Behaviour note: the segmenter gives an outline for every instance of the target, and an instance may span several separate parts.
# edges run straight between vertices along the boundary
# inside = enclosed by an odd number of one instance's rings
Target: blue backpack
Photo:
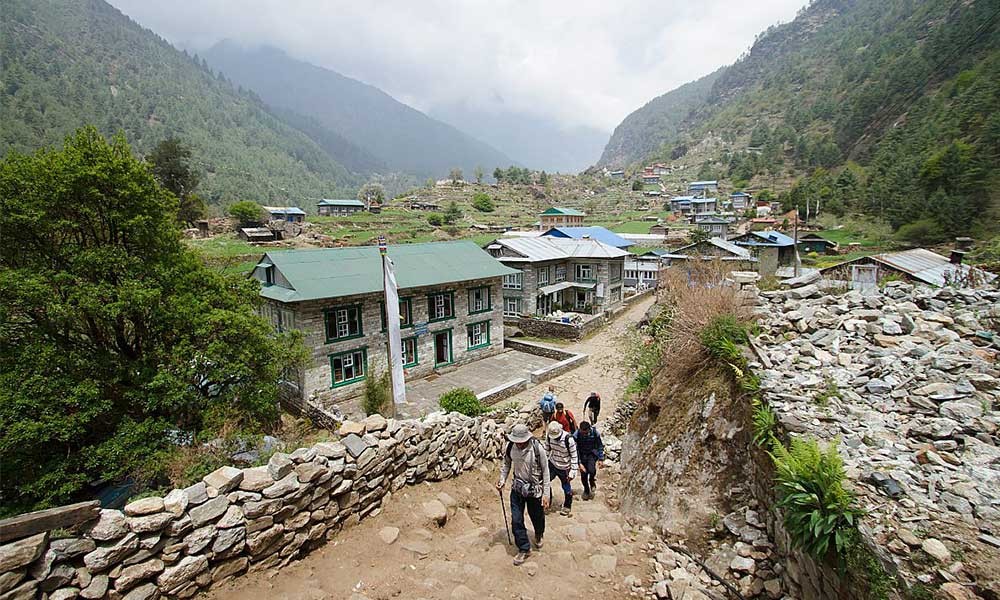
[[[555,397],[550,393],[546,393],[540,401],[540,408],[542,412],[549,413],[555,413]]]

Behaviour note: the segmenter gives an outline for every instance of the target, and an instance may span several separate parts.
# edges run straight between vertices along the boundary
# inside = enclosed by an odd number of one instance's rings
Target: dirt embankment
[[[732,382],[731,376],[713,362],[706,362],[703,367],[693,372],[681,373],[666,365],[657,372],[640,408],[636,411],[623,442],[622,468],[623,472],[622,489],[624,511],[652,519],[669,538],[684,538],[692,548],[703,549],[703,537],[749,492],[746,484],[749,407]]]

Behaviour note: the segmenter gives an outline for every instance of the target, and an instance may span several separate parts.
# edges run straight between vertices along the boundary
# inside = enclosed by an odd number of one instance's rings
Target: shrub
[[[933,219],[922,219],[902,226],[896,231],[895,238],[898,240],[914,244],[922,245],[939,243],[945,239],[946,235],[938,223]]]
[[[390,400],[390,389],[391,385],[389,372],[387,370],[378,375],[370,376],[365,380],[365,385],[364,394],[362,400],[362,408],[366,415],[370,415],[378,413],[383,414],[388,407]]]
[[[632,182],[631,186],[631,190],[634,191],[642,191],[643,188],[643,184],[641,180],[636,180]]]
[[[239,221],[240,226],[245,226],[255,224],[260,222],[262,215],[262,210],[261,206],[251,201],[241,201],[233,204],[229,207],[228,211],[230,215]]]
[[[437,213],[432,213],[427,216],[427,220],[429,224],[436,227],[440,227],[444,223],[444,219],[442,215]]]
[[[484,413],[486,409],[478,399],[473,391],[468,388],[456,388],[442,395],[439,399],[439,404],[444,411],[453,412],[458,412],[467,416],[473,417]]]
[[[759,446],[764,447],[772,437],[777,421],[777,417],[771,408],[761,400],[755,399],[753,402],[752,422],[754,431],[753,438],[753,442]]]
[[[472,207],[481,212],[492,212],[496,209],[488,194],[479,191],[478,193],[474,194],[472,200]]]
[[[850,545],[859,510],[855,507],[852,495],[843,488],[844,469],[835,442],[831,442],[824,451],[816,441],[793,438],[789,448],[774,440],[771,456],[775,465],[779,507],[784,511],[784,522],[795,546],[820,559],[825,558],[830,551],[834,551],[842,557]]]
[[[722,314],[714,317],[701,332],[700,338],[703,345],[713,357],[739,364],[744,362],[739,344],[744,344],[748,342],[748,335],[747,326],[738,320],[736,316],[731,314]]]

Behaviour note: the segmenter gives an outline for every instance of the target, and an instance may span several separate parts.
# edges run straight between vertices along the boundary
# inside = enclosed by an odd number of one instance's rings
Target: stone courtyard
[[[508,351],[467,364],[445,373],[424,378],[407,381],[406,388],[407,402],[399,408],[400,417],[413,418],[422,416],[439,409],[438,398],[446,392],[456,388],[465,387],[472,389],[477,394],[519,378],[528,379],[530,372],[550,366],[558,362],[554,359],[513,350]]]

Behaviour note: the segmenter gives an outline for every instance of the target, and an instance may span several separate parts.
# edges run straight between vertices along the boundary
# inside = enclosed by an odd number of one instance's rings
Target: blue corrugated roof
[[[306,215],[305,211],[297,207],[283,207],[263,206],[264,209],[271,214],[296,215]]]
[[[541,236],[558,237],[576,239],[581,239],[586,236],[599,241],[605,244],[618,248],[626,248],[635,244],[625,239],[613,232],[601,226],[587,226],[583,227],[558,227],[548,230]]]
[[[322,199],[316,204],[319,206],[339,206],[364,207],[364,203],[355,199]]]

